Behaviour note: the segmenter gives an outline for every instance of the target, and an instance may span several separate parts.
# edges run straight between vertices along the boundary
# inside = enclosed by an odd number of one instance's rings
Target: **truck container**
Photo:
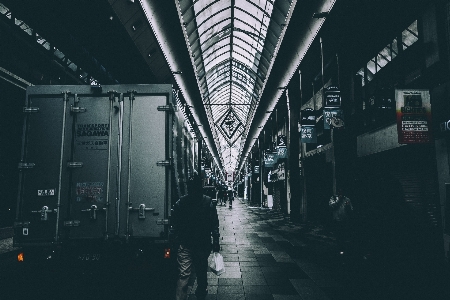
[[[169,230],[171,205],[186,192],[185,181],[194,168],[196,147],[191,127],[181,104],[171,85],[37,86],[28,87],[25,101],[21,160],[18,164],[20,171],[16,218],[14,226],[14,246],[21,247],[23,261],[48,260],[86,262],[116,261],[145,256],[155,259],[170,258]]]

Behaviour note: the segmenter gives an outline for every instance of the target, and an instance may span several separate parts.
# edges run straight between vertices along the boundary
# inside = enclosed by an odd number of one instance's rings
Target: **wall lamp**
[[[315,13],[313,14],[313,18],[325,18],[329,16],[329,12],[321,12],[319,13]]]

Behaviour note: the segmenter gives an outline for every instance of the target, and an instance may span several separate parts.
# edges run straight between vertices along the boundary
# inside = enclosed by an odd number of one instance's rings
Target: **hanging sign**
[[[432,142],[431,121],[431,110],[430,95],[428,90],[414,90],[398,89],[395,91],[396,99],[396,109],[397,121],[398,141],[399,144],[423,143],[428,143]]]
[[[277,150],[277,158],[280,159],[286,158],[288,157],[287,152],[287,148],[285,147],[278,147]]]
[[[228,182],[232,182],[233,180],[234,175],[233,177],[234,174],[232,173],[227,173],[227,180]]]
[[[311,108],[305,108],[307,109],[301,111],[300,130],[301,138],[301,142],[304,143],[316,143],[317,141],[316,120],[315,110]]]
[[[344,125],[343,110],[340,108],[334,108],[324,107],[323,109],[324,123],[324,129],[338,128],[342,128]]]
[[[314,126],[301,126],[301,142],[304,143],[317,143],[317,134],[316,127]]]
[[[276,171],[278,181],[279,180],[284,180],[286,179],[285,164],[283,161],[282,163],[278,164]]]
[[[265,167],[273,167],[277,161],[277,153],[275,152],[266,152],[265,151],[264,156]]]
[[[306,109],[301,111],[301,118],[300,125],[316,126],[316,119],[315,112],[314,110],[310,108],[306,108]]]
[[[285,135],[278,135],[277,138],[277,146],[278,148],[282,147],[286,147],[286,142],[287,140]]]
[[[328,86],[330,87],[326,87],[324,91],[325,103],[325,107],[341,107],[341,100],[340,91],[338,87],[334,86]]]
[[[259,174],[260,168],[259,166],[254,166],[254,172],[255,174]]]

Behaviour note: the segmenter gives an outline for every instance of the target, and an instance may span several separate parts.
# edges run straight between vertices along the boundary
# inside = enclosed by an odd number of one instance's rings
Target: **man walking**
[[[202,184],[199,175],[195,174],[189,180],[187,186],[188,190],[188,194],[180,198],[173,207],[172,214],[172,232],[179,243],[177,257],[179,273],[176,290],[176,300],[185,300],[187,297],[188,282],[192,271],[192,265],[194,265],[197,278],[197,289],[195,293],[198,299],[205,299],[207,292],[207,279],[208,259],[211,249],[215,252],[219,252],[220,248],[219,243],[219,222],[216,208],[211,198],[202,194]],[[211,247],[211,235],[213,239],[212,249]]]

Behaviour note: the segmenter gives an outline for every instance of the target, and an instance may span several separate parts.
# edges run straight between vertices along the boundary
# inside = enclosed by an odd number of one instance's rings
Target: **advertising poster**
[[[395,93],[396,97],[396,116],[397,120],[398,142],[400,144],[427,143],[432,142],[431,111],[430,94],[428,90],[417,90],[412,89],[408,90],[404,89],[397,89]]]

